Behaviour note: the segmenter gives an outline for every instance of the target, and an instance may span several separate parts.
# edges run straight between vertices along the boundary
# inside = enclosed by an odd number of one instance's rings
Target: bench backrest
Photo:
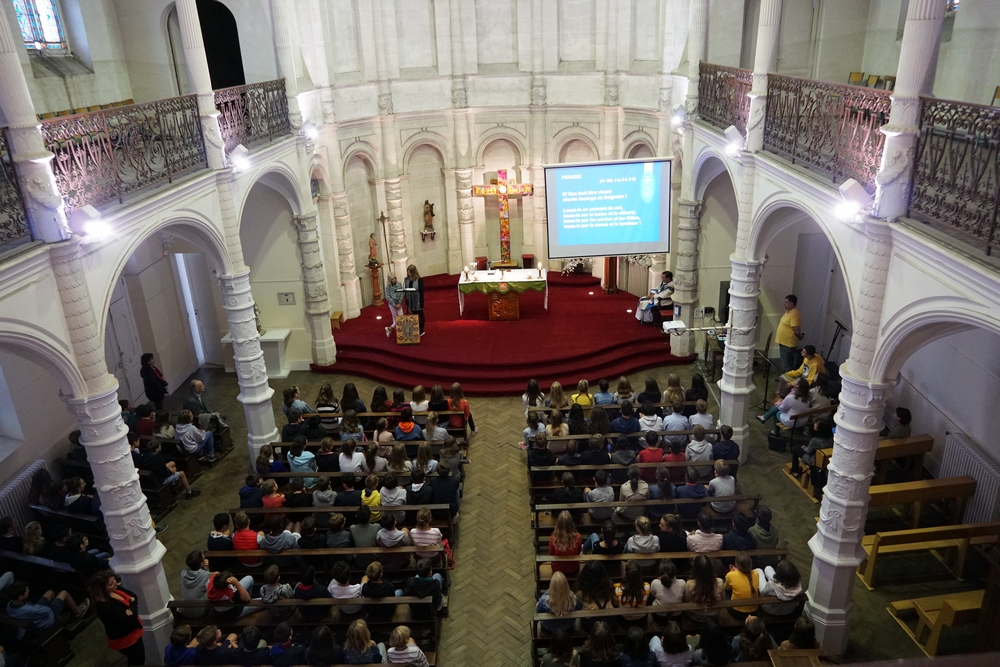
[[[979,537],[996,536],[1000,537],[1000,521],[987,523],[963,524],[950,526],[910,529],[876,533],[873,548],[880,546],[887,546],[918,543],[941,540],[964,539],[971,539]]]
[[[879,441],[875,456],[876,461],[926,454],[932,451],[934,440],[931,435],[919,435],[900,439],[888,439]],[[816,452],[816,466],[826,467],[833,454],[833,448],[827,448]]]
[[[314,507],[246,508],[234,508],[229,510],[230,514],[234,515],[239,512],[243,512],[249,515],[262,514],[295,514],[332,513],[337,512],[345,514],[353,514],[359,510],[361,506],[321,506]],[[450,509],[450,504],[425,504],[420,505],[374,506],[368,507],[374,512],[384,512],[417,511],[421,509],[440,510],[445,511]]]
[[[552,511],[557,512],[563,510],[597,508],[612,508],[621,506],[638,507],[689,504],[703,504],[713,502],[730,502],[753,501],[755,505],[760,502],[761,496],[757,495],[734,495],[730,496],[710,496],[703,498],[685,498],[632,501],[614,501],[590,503],[539,504],[534,507],[534,511]]]
[[[722,609],[740,606],[757,606],[765,604],[775,604],[784,602],[773,596],[720,600],[708,605],[691,602],[666,605],[644,606],[639,608],[627,607],[575,611],[558,616],[547,613],[534,613],[533,621],[546,621],[564,619],[613,617],[654,612],[664,614],[688,611],[702,611],[712,609]],[[806,595],[802,594],[794,599],[795,601],[804,600]]]
[[[976,487],[976,480],[968,476],[945,478],[870,486],[869,491],[871,498],[869,506],[882,506],[931,500],[967,497],[974,494]]]
[[[701,552],[685,551],[683,552],[631,553],[615,554],[580,554],[561,556],[542,554],[536,555],[536,564],[551,562],[623,561],[636,560],[665,559],[691,559],[701,555]],[[788,549],[752,549],[745,552],[752,557],[767,556],[787,557]],[[738,550],[720,550],[709,553],[712,558],[735,558],[739,552]]]
[[[206,558],[262,557],[275,556],[333,556],[386,554],[443,552],[443,545],[430,546],[373,547],[355,547],[304,549],[291,549],[275,553],[265,550],[241,550],[207,551],[203,552]]]

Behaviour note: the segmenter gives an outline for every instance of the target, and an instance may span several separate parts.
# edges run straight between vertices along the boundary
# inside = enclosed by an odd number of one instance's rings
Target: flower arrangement
[[[620,258],[630,263],[642,266],[648,268],[652,266],[653,262],[652,256],[648,254],[640,254],[636,255],[627,255]]]
[[[584,258],[571,258],[563,260],[562,274],[567,275],[575,272],[579,268],[584,271],[591,271],[593,266],[593,258],[586,257]]]

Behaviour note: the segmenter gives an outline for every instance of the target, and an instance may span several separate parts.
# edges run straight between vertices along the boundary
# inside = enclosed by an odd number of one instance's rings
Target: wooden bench
[[[933,657],[937,655],[940,639],[945,628],[957,625],[977,623],[984,598],[985,590],[972,590],[922,598],[902,600],[891,603],[887,610],[926,655]],[[915,612],[918,618],[916,630],[911,630],[904,617]]]
[[[31,621],[12,617],[0,611],[0,625],[12,630],[4,633],[3,641],[5,652],[18,654],[26,663],[43,667],[61,667],[70,663],[77,656],[71,647],[69,634],[59,622],[51,628],[41,631],[34,629]],[[21,630],[25,631],[23,638],[17,636]]]
[[[172,484],[161,484],[150,471],[137,468],[141,489],[147,501],[147,505],[154,520],[158,522],[177,506],[177,497]],[[88,462],[60,458],[55,461],[61,468],[65,477],[78,476],[92,484],[94,479],[92,470]]]
[[[441,573],[446,582],[448,581],[448,561],[442,545],[432,546],[372,547],[353,547],[306,549],[290,549],[275,553],[263,549],[246,550],[204,551],[206,558],[226,561],[228,569],[241,574],[263,574],[263,567],[243,564],[240,558],[259,558],[266,564],[271,563],[278,565],[279,570],[293,575],[298,573],[302,558],[315,566],[317,559],[322,559],[322,563],[316,568],[320,572],[328,572],[333,560],[349,560],[353,556],[373,556],[409,554],[416,560],[416,553],[429,553],[442,554],[440,563],[435,567],[435,571]],[[386,578],[398,578],[398,574],[409,574],[415,572],[415,568],[407,567],[385,572]],[[359,577],[364,571],[364,567],[358,566],[357,571]]]
[[[609,413],[609,417],[613,419],[610,413],[619,414],[621,407],[621,403],[596,406],[581,406],[584,412],[585,416],[588,416],[594,407],[601,407]],[[570,405],[562,408],[544,407],[535,407],[527,408],[528,412],[535,412],[543,414],[547,416],[552,410],[558,410],[567,414],[572,407],[572,402]],[[672,403],[657,402],[652,404],[660,413],[663,408],[672,408]],[[636,413],[641,406],[637,401],[632,401],[633,408],[633,412]],[[684,407],[693,407],[697,403],[694,401],[683,401]]]
[[[789,433],[789,441],[788,445],[790,450],[794,445],[795,435],[797,430],[807,426],[811,426],[813,421],[825,418],[826,415],[835,413],[837,409],[838,403],[834,402],[831,406],[815,408],[797,413],[791,413],[792,425],[790,426],[783,424],[780,420],[775,423],[780,434]]]
[[[107,547],[110,543],[106,528],[100,516],[85,514],[78,514],[57,510],[53,510],[47,507],[38,505],[29,505],[31,510],[42,525],[61,524],[68,524],[72,531],[82,533],[88,537],[95,547]]]
[[[16,579],[27,581],[37,587],[43,585],[48,589],[61,590],[67,590],[78,599],[82,599],[87,596],[87,581],[72,566],[67,563],[37,556],[15,552],[0,550],[0,566],[15,573]]]
[[[903,459],[906,463],[905,469],[908,479],[915,481],[922,477],[924,455],[932,450],[934,441],[929,434],[900,439],[888,439],[879,441],[875,456],[876,470],[872,485],[883,485],[893,461]],[[792,475],[790,462],[783,467],[785,474],[794,479],[814,502],[819,502],[812,486],[812,479],[807,466],[802,465],[803,471],[799,476]],[[833,455],[833,448],[825,448],[815,452],[815,466],[826,472]]]
[[[574,466],[528,466],[529,492],[549,490],[554,490],[562,487],[560,479],[563,472],[573,472],[575,477],[586,479],[592,479],[597,470],[604,470],[609,473],[613,485],[619,485],[625,482],[615,479],[615,473],[627,473],[628,469],[634,465],[641,469],[656,469],[662,466],[667,469],[697,467],[714,467],[714,461],[684,461],[674,462],[660,461],[662,462],[636,463],[628,465],[610,463],[595,465],[582,464]],[[730,466],[730,473],[735,479],[739,464],[738,460],[725,460]],[[551,481],[545,482],[534,482],[535,475],[544,475],[551,474]],[[593,487],[594,481],[574,484],[576,488]],[[577,474],[582,472],[590,472],[591,474]]]
[[[818,649],[774,649],[767,651],[771,661],[771,667],[818,667],[822,664],[821,659],[827,656],[825,649],[820,648]]]
[[[951,522],[957,524],[961,522],[967,499],[975,493],[976,480],[968,476],[914,481],[901,483],[876,485],[869,488],[870,497],[869,508],[897,505],[912,505],[910,528],[918,528],[923,502],[932,501],[953,500],[951,511]]]
[[[554,504],[550,503],[539,503],[532,510],[536,515],[536,528],[542,524],[539,515],[543,512],[547,512],[552,516],[557,516],[562,510],[582,510],[624,507],[658,507],[666,505],[703,505],[714,502],[733,502],[738,504],[733,513],[726,513],[725,517],[730,517],[738,508],[740,503],[751,503],[751,511],[755,511],[761,500],[761,495],[733,495],[729,496],[723,496],[699,498],[680,498],[660,500],[661,499],[637,501],[619,501],[571,503]],[[633,519],[621,519],[622,523],[631,523]]]
[[[560,436],[547,436],[547,443],[576,440],[582,444],[586,444],[589,440],[592,434],[580,434]],[[639,431],[625,434],[615,432],[600,434],[609,442],[613,442],[617,440],[618,436],[624,435],[630,438],[636,438],[643,437],[650,431]],[[653,431],[663,438],[667,436],[689,436],[693,434],[691,430],[677,431],[662,431]],[[706,435],[717,435],[720,433],[719,429],[705,429]]]
[[[966,524],[942,527],[911,529],[876,533],[872,536],[863,536],[862,545],[867,555],[867,560],[859,566],[857,574],[869,590],[874,590],[874,573],[879,554],[903,553],[919,551],[935,551],[948,548],[957,548],[955,562],[949,569],[957,579],[962,580],[966,556],[970,545],[994,543],[1000,539],[1000,522]],[[934,553],[935,557],[948,566],[940,556]]]
[[[143,447],[149,442],[154,440],[164,444],[160,453],[166,460],[174,462],[178,471],[184,471],[190,484],[202,474],[202,469],[198,455],[186,452],[179,440],[162,438],[158,436],[146,436],[140,435],[140,441]]]

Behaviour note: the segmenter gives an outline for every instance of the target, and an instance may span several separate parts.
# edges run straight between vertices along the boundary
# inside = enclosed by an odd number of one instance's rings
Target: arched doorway
[[[507,178],[523,182],[528,170],[521,170],[522,158],[521,151],[514,143],[506,139],[497,138],[487,144],[482,153],[482,163],[484,168],[481,176],[474,176],[473,185],[489,184],[492,179],[497,178],[497,170],[503,169],[507,171]],[[485,226],[476,225],[476,256],[485,256],[494,261],[498,261],[501,257],[499,215],[496,197],[477,197],[473,196],[474,207],[477,209],[476,220],[485,220]],[[509,212],[511,259],[517,262],[523,252],[526,197],[512,197],[508,199]]]
[[[700,167],[695,178],[695,197],[703,202],[698,243],[698,301],[702,308],[711,308],[715,311],[700,321],[693,319],[696,327],[702,324],[709,326],[715,321],[725,322],[728,312],[730,278],[732,270],[730,256],[735,248],[739,213],[734,184],[731,176],[720,158],[710,156]],[[696,344],[696,349],[701,349],[700,344]]]
[[[212,88],[216,90],[233,86],[245,85],[246,81],[245,77],[237,22],[231,11],[222,3],[215,0],[197,0],[197,5],[202,34],[210,75]],[[178,94],[183,95],[193,92],[189,81],[176,8],[171,8],[167,21],[168,40]]]

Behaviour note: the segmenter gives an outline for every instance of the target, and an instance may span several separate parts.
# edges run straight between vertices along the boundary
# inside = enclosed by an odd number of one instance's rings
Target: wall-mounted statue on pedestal
[[[433,218],[435,217],[434,208],[434,204],[430,203],[429,200],[425,200],[423,207],[424,228],[421,232],[421,237],[422,241],[426,241],[428,237],[432,240],[435,238],[436,233],[433,226]]]

